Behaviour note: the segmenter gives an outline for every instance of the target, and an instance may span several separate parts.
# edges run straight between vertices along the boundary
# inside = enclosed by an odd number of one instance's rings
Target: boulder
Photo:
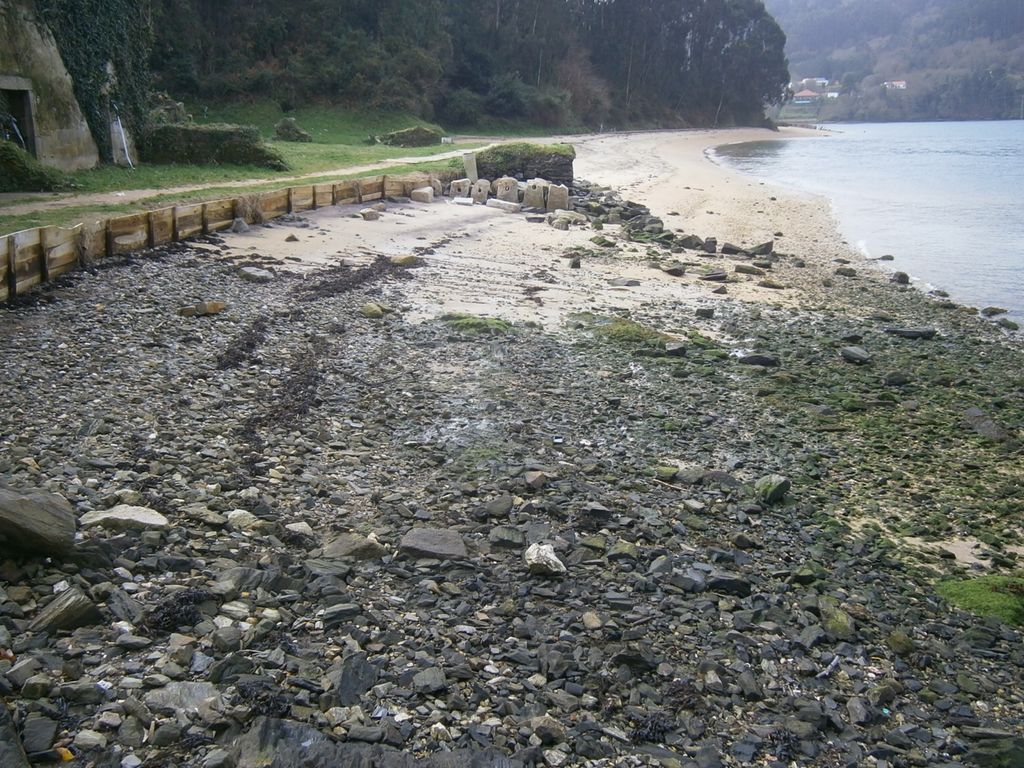
[[[519,189],[517,180],[508,176],[497,179],[494,184],[496,198],[500,201],[519,204]]]
[[[791,488],[791,482],[788,478],[775,474],[762,477],[756,481],[754,486],[756,495],[764,502],[768,504],[782,503]]]
[[[0,705],[0,764],[5,768],[30,768],[30,764],[21,745],[21,739],[5,703]]]
[[[379,142],[388,146],[403,147],[419,147],[436,145],[442,143],[442,133],[435,129],[422,126],[416,126],[386,134],[377,137]]]
[[[268,270],[251,266],[244,266],[239,269],[239,276],[244,280],[257,283],[268,283],[274,280],[274,273]]]
[[[76,527],[74,510],[67,500],[59,495],[41,492],[21,493],[0,488],[0,549],[15,553],[30,553],[42,555],[58,555],[68,552],[73,546]]]
[[[275,139],[288,142],[312,142],[312,136],[306,131],[299,126],[295,118],[287,117],[279,121],[275,126]]]
[[[356,560],[372,560],[384,556],[387,552],[386,548],[373,536],[365,537],[355,534],[341,534],[324,545],[323,550],[323,556],[329,558],[350,558]]]
[[[412,202],[429,204],[434,202],[434,191],[432,187],[421,187],[423,188],[414,189],[410,194],[410,198]]]
[[[848,346],[840,349],[839,353],[842,358],[848,362],[858,365],[863,365],[871,362],[871,356],[864,348],[857,346]]]

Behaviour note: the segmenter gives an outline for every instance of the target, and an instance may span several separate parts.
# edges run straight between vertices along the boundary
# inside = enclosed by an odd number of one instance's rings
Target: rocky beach
[[[578,141],[572,211],[507,213],[489,207],[390,200],[364,218],[361,206],[327,208],[90,266],[0,309],[0,367],[6,398],[0,421],[0,733],[1,768],[60,762],[100,768],[239,768],[621,766],[1005,767],[1024,765],[1024,648],[1019,628],[956,607],[940,594],[943,583],[1006,576],[995,594],[1021,603],[1022,452],[1024,343],[995,308],[970,308],[912,288],[898,263],[868,262],[840,240],[826,204],[715,167],[703,154],[713,145],[775,136],[760,130],[596,136]]]

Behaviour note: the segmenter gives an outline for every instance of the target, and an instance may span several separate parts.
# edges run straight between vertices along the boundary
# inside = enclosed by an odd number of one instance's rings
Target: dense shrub
[[[521,80],[518,74],[512,73],[503,73],[492,78],[486,98],[486,109],[488,113],[496,117],[511,118],[523,118],[527,113],[533,90]]]
[[[288,165],[278,153],[264,144],[257,127],[222,124],[198,125],[191,124],[150,126],[145,133],[142,145],[142,157],[144,161],[161,164],[196,164],[254,165],[281,171],[288,170]]]
[[[438,120],[447,126],[461,127],[474,125],[478,123],[484,112],[484,97],[469,89],[464,88],[453,91],[440,104]]]
[[[45,191],[52,191],[60,189],[68,185],[68,179],[61,172],[43,165],[30,154],[12,142],[0,140],[0,192]]]
[[[482,178],[495,179],[505,175],[521,179],[542,178],[555,183],[571,184],[573,180],[573,164],[575,157],[575,149],[568,144],[541,145],[526,143],[511,143],[496,146],[482,151],[477,155],[477,165],[479,174]]]

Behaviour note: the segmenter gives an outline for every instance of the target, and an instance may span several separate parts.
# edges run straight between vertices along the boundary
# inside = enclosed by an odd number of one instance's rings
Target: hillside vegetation
[[[1014,0],[899,0],[767,0],[766,4],[788,35],[787,51],[794,79],[821,77],[840,82],[841,98],[823,104],[818,117],[826,119],[890,120],[945,119],[993,119],[1021,117],[1024,94],[1024,2]],[[884,86],[895,81],[906,81],[906,89]]]
[[[218,101],[270,96],[284,110],[321,102],[411,113],[455,129],[502,121],[557,127],[644,124],[728,124],[761,122],[764,104],[781,100],[789,76],[783,52],[785,37],[760,0],[482,0],[474,4],[441,0],[351,0],[345,3],[311,0],[298,12],[290,5],[268,0],[152,0],[153,45],[150,60],[155,85],[178,98]]]

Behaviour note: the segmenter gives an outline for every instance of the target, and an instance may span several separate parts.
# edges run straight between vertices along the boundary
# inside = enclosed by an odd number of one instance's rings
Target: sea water
[[[871,258],[893,255],[892,269],[907,272],[923,290],[944,290],[955,300],[978,307],[997,306],[1011,310],[1008,316],[1019,322],[1024,320],[1024,121],[974,122],[827,125],[819,137],[728,145],[716,149],[711,155],[717,162],[756,177],[820,195],[830,202],[845,239]]]

